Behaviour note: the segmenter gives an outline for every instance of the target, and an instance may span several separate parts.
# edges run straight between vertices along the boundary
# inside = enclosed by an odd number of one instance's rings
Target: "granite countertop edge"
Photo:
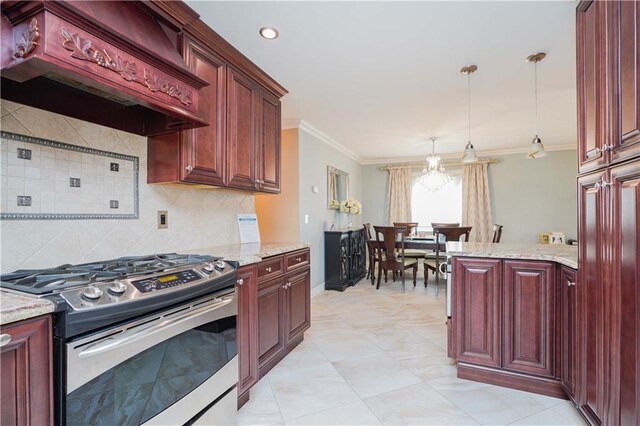
[[[51,301],[33,296],[20,294],[4,290],[0,290],[0,325],[5,325],[54,312],[55,306]]]
[[[447,242],[447,254],[456,257],[479,257],[513,259],[553,261],[573,269],[578,269],[577,250],[577,246],[538,244],[514,244],[492,243],[479,243]]]
[[[222,245],[190,250],[183,250],[179,252],[190,253],[207,254],[238,262],[239,266],[243,266],[261,262],[265,258],[311,247],[310,243],[298,242],[290,242],[286,243],[262,243]],[[55,306],[51,301],[26,294],[19,294],[12,291],[0,290],[0,326],[54,312]]]

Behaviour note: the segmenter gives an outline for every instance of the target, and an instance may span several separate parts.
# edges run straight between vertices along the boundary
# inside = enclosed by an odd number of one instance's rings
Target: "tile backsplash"
[[[240,242],[236,219],[237,213],[255,213],[254,195],[219,189],[206,190],[146,184],[147,165],[146,138],[0,99],[0,130],[34,137],[53,140],[73,145],[139,157],[139,220],[0,220],[0,270],[6,272],[21,268],[51,267],[66,263],[80,263],[122,256],[178,251]],[[168,211],[171,218],[169,229],[157,229],[157,213],[160,209]],[[7,168],[0,167],[2,182],[0,192],[9,194]],[[109,198],[109,213],[116,212],[123,207],[120,200]],[[66,180],[65,187],[73,190],[75,184],[84,185],[84,181],[76,182]],[[109,170],[124,166],[116,161],[109,161]],[[35,199],[17,199],[13,203],[35,203]],[[26,152],[19,152],[16,145],[15,157],[30,155]],[[30,194],[18,194],[26,198]],[[29,146],[18,147],[28,150]]]
[[[8,220],[57,219],[138,219],[138,185],[139,161],[137,157],[118,153],[102,151],[84,146],[71,145],[50,140],[12,133],[2,130],[0,134],[0,170],[3,170],[0,186],[6,190],[0,191],[0,219]]]

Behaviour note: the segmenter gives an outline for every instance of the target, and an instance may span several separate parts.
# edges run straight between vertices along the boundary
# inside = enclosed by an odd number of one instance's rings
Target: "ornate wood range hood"
[[[166,14],[152,3],[127,1],[3,1],[1,23],[2,47],[0,58],[3,98],[142,135],[154,135],[207,125],[198,112],[199,90],[209,83],[191,72],[182,57],[182,26],[199,18],[197,14],[185,5],[181,7],[182,15]]]

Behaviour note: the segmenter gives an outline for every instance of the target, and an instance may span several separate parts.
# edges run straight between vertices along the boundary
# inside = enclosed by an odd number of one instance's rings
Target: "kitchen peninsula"
[[[573,397],[574,369],[575,356],[572,352],[575,341],[575,293],[577,261],[577,247],[564,245],[468,243],[450,242],[447,246],[447,254],[452,257],[452,315],[448,323],[448,354],[458,362],[458,377],[562,398]]]

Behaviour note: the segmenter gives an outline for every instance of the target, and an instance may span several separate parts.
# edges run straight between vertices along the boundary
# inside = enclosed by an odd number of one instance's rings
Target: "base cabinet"
[[[0,389],[0,425],[53,425],[52,408],[52,349],[51,318],[47,316],[31,319],[7,325],[0,328],[3,340],[11,339],[0,348],[2,371],[2,385]]]
[[[458,366],[458,377],[474,380],[557,397],[565,397],[556,375],[556,319],[555,264],[551,262],[478,258],[453,257],[453,313],[452,322],[455,335],[453,347]]]
[[[559,286],[560,300],[560,324],[558,328],[560,335],[560,373],[561,385],[566,394],[572,401],[576,402],[577,392],[577,385],[581,378],[580,360],[578,348],[578,332],[579,334],[578,309],[576,270],[564,266],[559,269],[557,286]]]
[[[260,263],[241,267],[238,272],[238,342],[239,364],[238,407],[242,406],[249,398],[249,389],[303,340],[305,331],[310,327],[310,254],[308,249],[304,249],[266,258]]]
[[[237,288],[238,302],[237,333],[239,363],[238,400],[241,401],[241,405],[248,400],[248,391],[258,380],[258,344],[257,323],[258,307],[257,274],[256,268],[253,264],[239,269],[236,290]]]

